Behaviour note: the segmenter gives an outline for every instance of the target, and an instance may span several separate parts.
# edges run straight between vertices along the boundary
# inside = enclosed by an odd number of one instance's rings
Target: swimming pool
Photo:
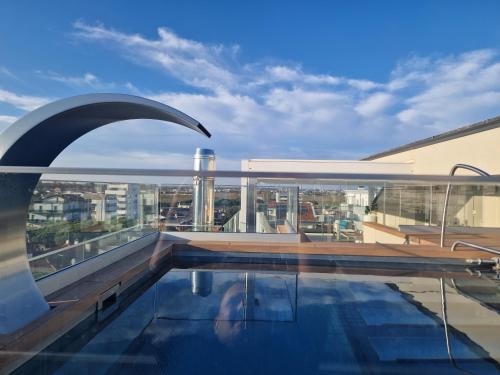
[[[186,264],[169,269],[161,278],[126,296],[104,316],[95,315],[60,339],[18,370],[18,374],[301,374],[498,374],[500,353],[500,315],[500,291],[497,281],[484,277],[479,278],[463,273],[445,273],[419,274],[389,270],[352,269],[339,271],[329,267],[311,267],[299,270],[293,267],[240,264]]]

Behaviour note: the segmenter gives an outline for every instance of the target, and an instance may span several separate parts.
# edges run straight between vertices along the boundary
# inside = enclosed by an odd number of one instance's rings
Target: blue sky
[[[198,146],[215,148],[221,168],[239,169],[239,160],[245,158],[357,159],[369,154],[500,114],[500,2],[496,1],[205,1],[58,1],[38,2],[19,0],[0,4],[0,129],[34,108],[55,99],[90,92],[120,92],[145,96],[173,106],[198,119],[214,134],[210,141],[186,130],[150,121],[135,121],[103,127],[81,138],[61,154],[54,165],[168,168],[189,168],[194,148]]]

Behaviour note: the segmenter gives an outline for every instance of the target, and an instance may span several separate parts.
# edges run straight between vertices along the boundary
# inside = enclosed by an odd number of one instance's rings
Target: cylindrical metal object
[[[191,291],[193,295],[198,295],[202,297],[206,297],[212,293],[213,276],[212,272],[208,271],[191,271]]]
[[[214,182],[214,177],[203,177],[195,176],[193,179],[193,231],[211,231],[214,223],[214,199],[215,195]],[[197,148],[194,157],[194,171],[215,171],[216,167],[215,162],[215,154],[213,150],[207,149]]]

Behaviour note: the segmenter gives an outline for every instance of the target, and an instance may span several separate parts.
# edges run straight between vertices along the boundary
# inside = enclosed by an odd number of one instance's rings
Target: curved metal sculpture
[[[196,120],[175,109],[160,103],[140,97],[118,94],[91,94],[68,98],[54,102],[33,111],[9,126],[0,136],[0,166],[48,166],[70,144],[83,135],[101,126],[118,121],[137,119],[151,119],[172,122],[189,128],[210,137],[210,133]],[[27,324],[48,311],[49,307],[34,281],[28,263],[26,247],[26,220],[29,206],[33,192],[41,175],[13,174],[0,174],[0,334],[9,333]]]

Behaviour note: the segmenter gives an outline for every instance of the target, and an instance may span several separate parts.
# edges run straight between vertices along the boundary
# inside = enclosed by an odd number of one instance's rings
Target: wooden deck
[[[434,245],[403,245],[381,244],[362,244],[335,242],[327,243],[314,242],[298,243],[277,243],[269,244],[245,242],[214,242],[189,241],[176,243],[175,249],[179,247],[212,251],[217,252],[234,252],[295,254],[338,255],[382,257],[411,257],[423,259],[428,258],[453,259],[490,259],[492,254],[463,247],[459,248],[453,252],[448,248],[444,248]]]

